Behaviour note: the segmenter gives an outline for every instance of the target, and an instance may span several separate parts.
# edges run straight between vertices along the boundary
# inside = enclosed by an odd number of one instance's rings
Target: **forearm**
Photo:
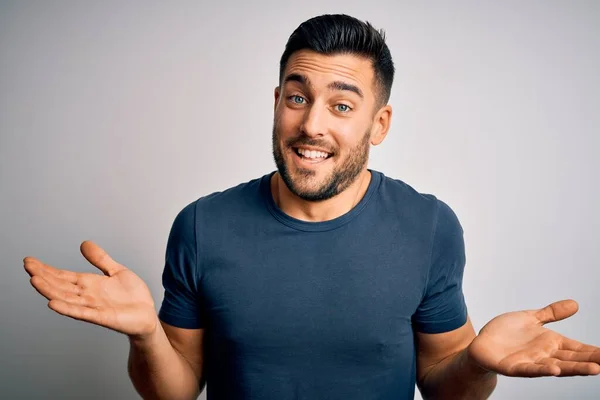
[[[458,353],[443,360],[431,368],[419,382],[419,386],[423,399],[428,400],[461,399],[487,399],[493,391],[497,382],[497,374],[483,369],[474,363],[468,356],[468,347]]]
[[[138,393],[145,399],[159,400],[163,399],[176,400],[196,399],[200,393],[201,385],[191,366],[172,346],[161,325],[159,324],[155,333],[145,339],[130,339],[130,350],[128,364],[128,373],[133,384]]]

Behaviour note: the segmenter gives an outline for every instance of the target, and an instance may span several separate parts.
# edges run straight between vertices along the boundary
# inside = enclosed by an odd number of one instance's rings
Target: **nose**
[[[317,103],[313,103],[310,107],[307,108],[304,115],[304,119],[302,123],[301,129],[303,133],[310,137],[316,137],[325,135],[327,131],[327,110],[321,105]]]

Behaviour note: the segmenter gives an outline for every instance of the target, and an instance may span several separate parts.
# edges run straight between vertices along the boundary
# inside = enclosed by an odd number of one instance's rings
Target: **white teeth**
[[[302,148],[298,149],[298,153],[302,155],[307,158],[313,158],[311,159],[322,158],[327,158],[328,154],[327,153],[318,151],[302,149],[300,149]]]

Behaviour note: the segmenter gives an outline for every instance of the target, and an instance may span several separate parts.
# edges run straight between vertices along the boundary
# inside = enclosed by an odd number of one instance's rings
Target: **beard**
[[[309,190],[302,182],[316,176],[318,171],[306,169],[296,169],[293,175],[285,162],[284,151],[279,143],[279,136],[274,123],[272,137],[273,155],[278,171],[284,182],[291,192],[304,200],[316,202],[330,199],[347,189],[357,178],[367,163],[369,158],[370,130],[365,133],[358,144],[350,150],[349,154],[340,165],[335,166],[332,172],[322,181],[318,187]],[[294,146],[306,145],[320,147],[334,153],[326,142],[312,139],[305,135],[290,139],[283,145],[290,149]]]

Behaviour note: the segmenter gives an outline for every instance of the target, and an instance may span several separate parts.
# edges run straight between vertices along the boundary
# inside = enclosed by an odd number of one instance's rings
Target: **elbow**
[[[442,386],[440,385],[433,387],[422,382],[417,382],[417,387],[422,395],[423,400],[450,400],[461,399],[484,400],[488,399],[496,388],[498,380],[496,374],[491,373],[488,377],[474,381],[463,381],[449,382]]]

